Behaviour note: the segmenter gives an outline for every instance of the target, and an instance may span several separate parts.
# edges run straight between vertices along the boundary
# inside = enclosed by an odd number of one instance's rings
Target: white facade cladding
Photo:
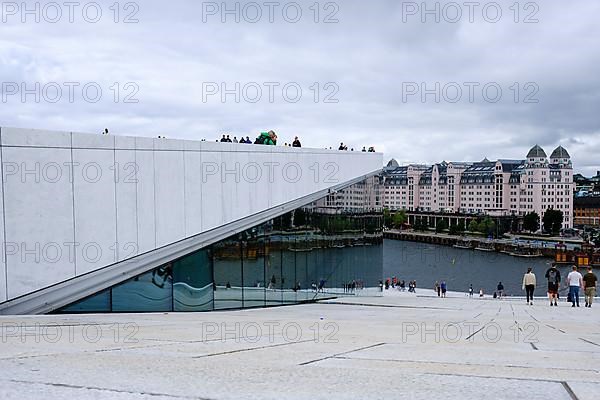
[[[2,303],[160,249],[294,201],[380,171],[382,163],[382,154],[194,141],[101,135],[6,128],[0,128],[2,187],[0,222],[1,259],[0,276],[0,309]]]

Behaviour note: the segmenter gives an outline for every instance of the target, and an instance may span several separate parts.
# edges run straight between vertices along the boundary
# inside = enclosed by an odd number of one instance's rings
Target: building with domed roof
[[[501,159],[493,162],[486,158],[479,162],[443,162],[429,166],[418,165],[394,166],[398,163],[392,160],[384,170],[384,206],[392,210],[404,209],[408,211],[432,213],[450,213],[481,214],[495,216],[522,216],[535,211],[542,218],[547,209],[558,209],[564,213],[564,228],[573,227],[573,194],[574,188],[572,160],[567,150],[560,145],[552,152],[550,158],[541,146],[535,144],[527,154],[526,159],[513,160]]]

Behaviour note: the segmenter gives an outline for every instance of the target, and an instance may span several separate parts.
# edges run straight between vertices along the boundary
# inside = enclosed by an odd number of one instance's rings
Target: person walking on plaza
[[[438,281],[435,281],[434,286],[434,292],[436,292],[439,298],[440,296],[440,286]]]
[[[502,298],[504,294],[504,287],[502,283],[503,282],[499,282],[498,287],[497,285],[498,297],[499,299],[503,299]]]
[[[572,271],[568,274],[567,278],[567,282],[569,286],[569,296],[572,303],[572,307],[579,307],[579,293],[580,287],[583,287],[583,278],[581,274],[577,270],[577,266],[573,266]]]
[[[532,272],[532,268],[528,268],[527,272],[528,273],[524,274],[522,285],[522,290],[526,290],[527,302],[528,305],[533,305],[533,300],[534,292],[536,284],[536,275]]]
[[[586,307],[591,307],[594,298],[596,293],[597,276],[592,272],[592,266],[589,266],[587,272],[583,277],[584,291],[585,295]]]
[[[550,301],[550,306],[557,306],[557,298],[559,286],[561,281],[561,277],[560,272],[553,264],[547,271],[545,275],[548,282],[548,294]]]
[[[472,283],[471,285],[470,283],[469,292],[469,297],[472,298],[473,296],[473,291],[474,293],[473,287]]]
[[[440,285],[441,291],[441,297],[444,298],[446,297],[447,285],[445,281],[442,281]]]

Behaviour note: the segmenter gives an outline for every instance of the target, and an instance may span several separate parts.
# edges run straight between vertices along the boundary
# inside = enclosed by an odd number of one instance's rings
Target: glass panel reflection
[[[178,260],[173,263],[173,289],[174,311],[208,311],[214,309],[214,296],[212,270],[211,262],[208,250],[202,250]]]
[[[383,215],[379,192],[379,178],[371,178],[366,181],[329,195],[313,203],[285,214],[174,261],[58,311],[62,313],[91,312],[163,312],[168,311],[189,312],[271,306],[342,296],[360,296],[365,288],[376,288],[382,278],[383,258]],[[375,289],[368,294],[379,294]]]
[[[86,313],[106,313],[111,311],[110,290],[107,290],[87,298],[79,301],[63,308],[61,312],[69,314]]]
[[[265,307],[265,288],[266,284],[265,271],[265,224],[247,231],[242,234],[243,248],[243,265],[244,287],[244,307]]]
[[[234,309],[243,307],[243,288],[242,265],[242,257],[241,242],[239,236],[235,235],[212,246],[213,263],[214,293],[214,309]]]
[[[171,263],[136,277],[117,286],[112,289],[112,312],[167,312],[173,310],[172,284],[173,278]]]

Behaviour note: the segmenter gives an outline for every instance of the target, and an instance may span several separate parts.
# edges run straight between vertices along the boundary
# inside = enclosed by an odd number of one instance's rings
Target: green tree
[[[487,236],[494,235],[496,229],[496,225],[494,221],[489,217],[486,217],[485,219],[481,221],[478,225],[478,231],[482,233]]]
[[[392,216],[390,210],[387,208],[386,207],[383,211],[384,225],[387,227],[392,227]]]
[[[428,229],[427,220],[424,218],[420,217],[416,217],[415,220],[415,222],[413,226],[413,229],[417,231],[427,231]]]
[[[479,229],[479,225],[477,221],[475,220],[471,220],[470,224],[469,222],[468,230],[471,232],[477,232]]]
[[[543,228],[546,233],[553,234],[558,234],[562,228],[564,217],[562,211],[553,209],[548,209],[544,214],[542,221],[543,221]]]
[[[447,222],[445,219],[441,219],[443,220],[437,222],[436,228],[436,232],[439,233],[444,232],[442,231],[448,230],[449,227]]]
[[[456,224],[451,224],[449,228],[449,234],[452,235],[458,235],[459,233],[458,229]]]
[[[294,210],[294,215],[293,219],[294,223],[294,226],[299,227],[304,226],[306,223],[306,212],[301,208]]]
[[[393,226],[398,229],[402,227],[407,221],[407,216],[405,210],[403,210],[396,212],[393,216]]]
[[[535,232],[539,230],[540,226],[540,218],[538,214],[534,211],[525,215],[523,221],[523,229],[530,232]]]

